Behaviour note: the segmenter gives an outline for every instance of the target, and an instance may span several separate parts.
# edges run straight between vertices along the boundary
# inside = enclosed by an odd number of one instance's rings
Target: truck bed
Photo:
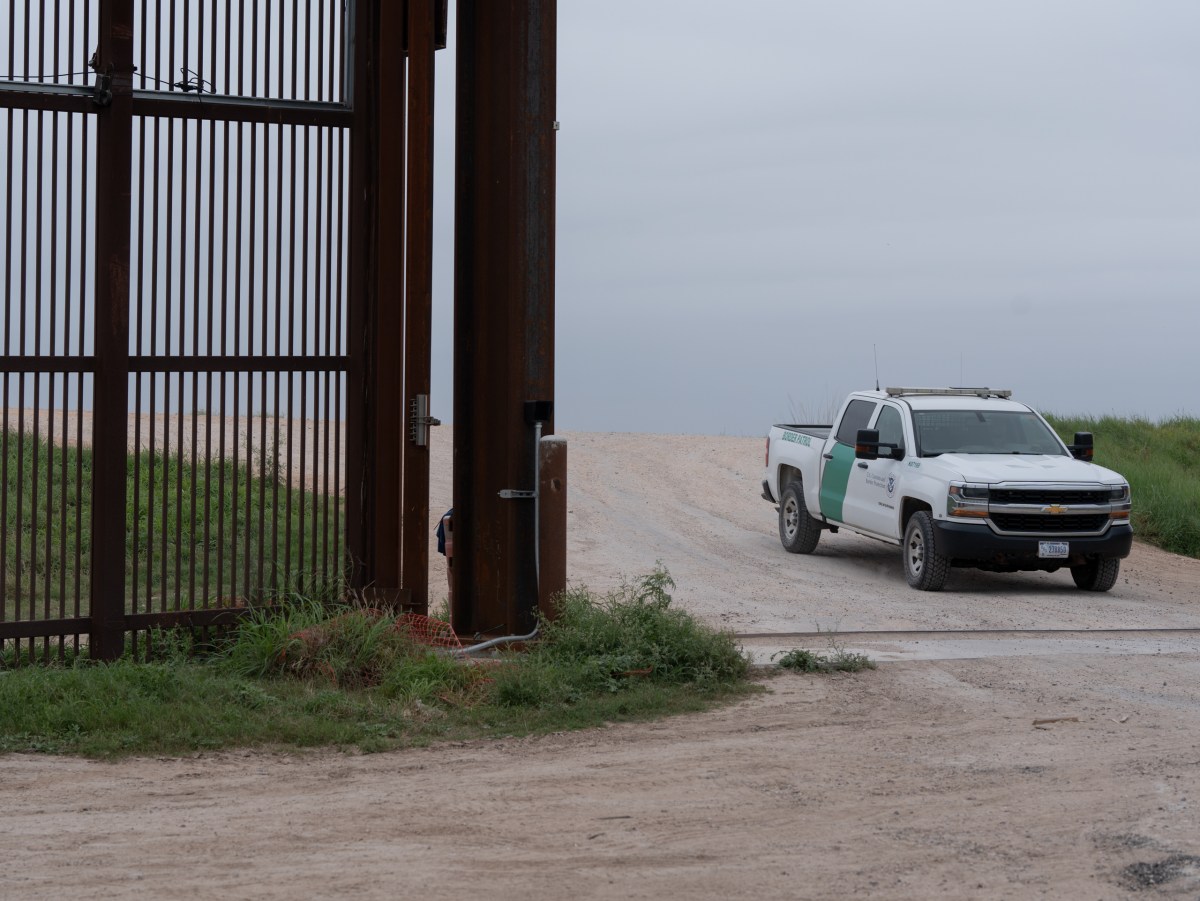
[[[778,428],[793,432],[809,435],[823,440],[828,438],[832,430],[833,425],[807,424],[775,424],[774,428]]]

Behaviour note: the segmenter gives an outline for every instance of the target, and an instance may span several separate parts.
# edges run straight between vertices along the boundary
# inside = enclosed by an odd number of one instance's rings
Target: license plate
[[[1069,556],[1069,542],[1047,541],[1039,541],[1039,558],[1065,558]]]

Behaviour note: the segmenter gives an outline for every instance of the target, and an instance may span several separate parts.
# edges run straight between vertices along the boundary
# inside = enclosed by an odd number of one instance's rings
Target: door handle
[[[864,462],[858,462],[857,464],[858,468],[864,469],[868,469],[868,464]]]
[[[827,460],[832,460],[833,458],[833,454],[831,453],[823,453],[823,458]]]

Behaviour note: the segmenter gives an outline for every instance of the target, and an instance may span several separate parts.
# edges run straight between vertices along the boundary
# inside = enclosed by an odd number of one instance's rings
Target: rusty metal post
[[[402,556],[401,573],[410,606],[419,613],[427,612],[428,598],[430,427],[430,400],[432,320],[432,235],[433,199],[435,4],[432,0],[408,0],[408,57],[409,63],[407,185],[407,269],[404,311],[404,392],[400,395],[404,403]]]
[[[554,401],[554,207],[556,65],[556,0],[462,0],[458,6],[454,354],[454,500],[456,533],[453,602],[454,623],[461,633],[526,633],[532,629],[537,602],[534,547],[534,501],[524,497],[500,498],[501,490],[534,491],[535,430],[524,413],[527,401]],[[543,423],[546,434],[553,431],[552,416]]]
[[[362,205],[353,220],[358,230],[351,235],[352,259],[364,269],[352,272],[350,391],[347,433],[348,549],[355,565],[352,585],[369,591],[375,602],[389,607],[401,604],[401,473],[403,417],[403,348],[405,67],[403,45],[407,3],[374,3],[361,0],[356,6],[353,160],[351,183],[352,204]]]
[[[400,604],[402,539],[401,528],[401,477],[403,446],[404,317],[403,312],[404,242],[405,65],[402,51],[407,3],[379,3],[377,111],[377,243],[374,332],[372,337],[375,365],[371,431],[375,468],[373,532],[372,593],[377,603],[392,607]]]
[[[93,658],[109,660],[119,657],[124,650],[125,608],[127,426],[128,418],[132,121],[133,33],[133,0],[107,0],[101,3],[97,77],[102,105],[97,114],[97,187],[95,203],[95,369],[93,403],[93,490],[91,534],[91,632],[88,651]]]
[[[540,459],[538,492],[539,516],[539,578],[538,607],[543,616],[554,617],[555,603],[557,596],[567,589],[567,441],[554,435],[543,438],[539,449]]]
[[[354,109],[350,141],[347,326],[347,376],[345,504],[345,546],[350,565],[350,587],[362,590],[370,580],[373,555],[370,539],[374,504],[373,445],[370,438],[372,390],[374,383],[373,299],[375,284],[375,213],[377,202],[377,162],[376,71],[378,51],[374,3],[356,0],[346,21],[351,32],[347,45],[352,54],[346,100]]]

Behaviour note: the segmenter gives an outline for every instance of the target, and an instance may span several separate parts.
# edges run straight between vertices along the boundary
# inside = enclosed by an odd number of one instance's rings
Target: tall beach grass
[[[1047,419],[1068,444],[1078,430],[1094,434],[1096,464],[1118,471],[1129,480],[1132,493],[1134,530],[1138,537],[1172,552],[1200,558],[1200,420],[1181,416],[1155,422],[1139,418],[1131,418],[1047,415]]]

